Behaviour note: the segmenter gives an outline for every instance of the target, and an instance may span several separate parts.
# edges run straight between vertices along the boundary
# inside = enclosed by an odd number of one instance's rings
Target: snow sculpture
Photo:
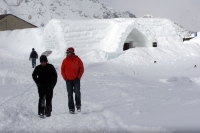
[[[121,18],[115,19],[101,19],[79,20],[59,20],[53,19],[45,26],[43,40],[43,44],[45,48],[50,50],[55,49],[64,52],[67,47],[75,47],[77,50],[82,49],[87,49],[85,50],[94,49],[101,50],[107,52],[122,52],[125,43],[129,43],[129,48],[140,47],[153,47],[153,42],[157,42],[157,47],[166,45],[170,44],[170,41],[181,41],[180,37],[176,31],[171,21],[166,19],[144,18],[133,18],[129,19]]]

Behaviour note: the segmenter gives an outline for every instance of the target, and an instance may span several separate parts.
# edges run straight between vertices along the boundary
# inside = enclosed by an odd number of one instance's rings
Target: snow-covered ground
[[[81,80],[82,106],[82,113],[69,114],[68,109],[68,100],[67,96],[66,85],[60,73],[61,62],[66,56],[56,56],[56,49],[48,58],[50,63],[54,65],[58,74],[58,81],[54,91],[52,116],[45,119],[40,119],[37,115],[38,95],[37,88],[32,79],[33,68],[31,67],[31,63],[28,59],[32,48],[34,47],[40,56],[45,49],[42,42],[43,29],[26,29],[12,32],[8,31],[0,33],[1,42],[0,43],[0,133],[14,132],[18,133],[37,132],[59,133],[63,132],[72,133],[163,133],[187,133],[200,132],[200,36],[186,42],[160,47],[136,47],[123,52],[110,54],[104,51],[91,49],[89,45],[77,51],[75,46],[75,51],[82,60],[85,66],[85,72]],[[66,48],[69,46],[61,46]],[[37,41],[37,44],[33,43]]]

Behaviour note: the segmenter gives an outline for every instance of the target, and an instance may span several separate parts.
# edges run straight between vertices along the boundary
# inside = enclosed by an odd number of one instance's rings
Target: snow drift
[[[97,50],[105,52],[109,55],[113,53],[118,53],[123,52],[123,48],[125,43],[129,43],[129,48],[142,47],[153,47],[153,42],[157,42],[158,47],[166,46],[170,46],[178,43],[182,43],[182,39],[180,34],[176,31],[176,29],[171,21],[167,19],[152,19],[146,18],[124,19],[119,19],[109,19],[76,20],[58,20],[54,19],[49,22],[44,28],[31,29],[17,30],[12,31],[0,32],[0,37],[1,41],[0,44],[2,48],[6,47],[7,42],[12,38],[13,44],[13,48],[12,52],[14,53],[20,49],[23,49],[22,53],[16,53],[20,55],[28,54],[29,51],[26,51],[29,49],[26,44],[30,44],[34,47],[40,52],[47,50],[52,50],[55,58],[58,58],[64,56],[66,48],[71,46],[75,48],[77,53],[86,52],[92,50]],[[108,55],[103,58],[108,58]]]

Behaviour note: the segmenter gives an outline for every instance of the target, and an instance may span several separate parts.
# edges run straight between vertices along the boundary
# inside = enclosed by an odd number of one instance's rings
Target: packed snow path
[[[129,97],[126,91],[134,92],[135,90],[128,89],[128,87],[133,86],[144,86],[137,83],[131,83],[129,80],[125,81],[121,81],[112,76],[124,76],[122,72],[112,71],[107,74],[113,77],[109,80],[101,77],[104,76],[104,72],[95,72],[94,70],[90,71],[86,70],[84,78],[82,80],[82,113],[69,114],[68,109],[68,102],[66,88],[65,83],[61,77],[60,73],[59,66],[55,66],[59,75],[58,82],[54,90],[53,105],[53,109],[52,116],[48,118],[44,119],[39,118],[37,114],[38,98],[37,86],[33,83],[31,75],[33,70],[31,66],[30,62],[19,58],[18,62],[11,61],[11,60],[6,63],[3,60],[1,63],[1,67],[5,66],[12,66],[9,71],[8,71],[3,74],[1,72],[1,79],[5,82],[1,82],[1,86],[7,89],[11,89],[10,95],[2,98],[0,105],[0,132],[21,132],[19,133],[28,132],[69,132],[67,133],[76,132],[83,132],[87,133],[94,132],[118,132],[122,133],[151,131],[156,132],[165,132],[166,130],[158,127],[154,128],[150,127],[141,127],[136,125],[128,126],[122,122],[119,116],[118,116],[111,110],[122,111],[124,105],[132,107],[135,100],[141,99],[141,97],[137,98],[135,97],[129,98]],[[131,113],[141,113],[139,109],[134,111]],[[125,115],[132,112],[124,110]],[[128,96],[126,99],[122,99],[127,96]]]
[[[167,47],[153,48],[138,48],[130,49],[122,53],[114,55],[110,59],[98,58],[106,53],[98,50],[92,51],[81,50],[78,54],[83,60],[85,67],[85,72],[81,81],[82,105],[82,113],[69,114],[68,109],[68,102],[66,86],[60,74],[60,69],[61,63],[64,57],[60,58],[50,55],[49,60],[56,68],[58,75],[58,82],[54,89],[53,106],[52,116],[50,118],[40,119],[37,114],[38,98],[37,88],[31,77],[33,70],[27,56],[22,57],[27,54],[22,54],[24,49],[17,50],[11,45],[3,45],[6,49],[1,48],[0,53],[0,132],[4,133],[13,132],[19,133],[28,132],[45,132],[92,133],[110,133],[114,132],[125,133],[171,133],[196,132],[200,131],[200,97],[200,79],[199,40],[197,37],[195,42],[187,43],[180,45],[175,45]],[[37,59],[37,64],[40,62]]]
[[[179,77],[181,72],[189,72],[187,75],[193,74],[200,70],[198,68],[194,68],[189,64],[186,65],[183,60],[177,61],[171,64],[160,64],[155,64],[141,68],[140,66],[128,67],[111,60],[106,63],[94,65],[86,68],[84,75],[81,81],[82,103],[82,113],[69,114],[66,86],[60,74],[60,65],[56,62],[52,61],[56,68],[58,75],[58,82],[54,90],[53,105],[53,110],[51,118],[41,119],[37,116],[38,95],[37,88],[31,77],[32,72],[31,63],[23,59],[19,59],[15,62],[16,59],[9,58],[6,60],[1,60],[1,66],[6,72],[1,72],[1,86],[12,91],[9,97],[2,98],[0,105],[0,132],[70,132],[100,133],[104,132],[108,133],[114,132],[127,133],[150,132],[171,132],[181,125],[187,126],[187,119],[193,119],[198,121],[199,117],[195,115],[192,115],[190,109],[192,108],[194,114],[200,111],[197,106],[200,102],[199,95],[199,78]],[[154,68],[161,71],[164,78],[152,74]],[[198,58],[187,58],[191,64],[197,62]],[[188,124],[192,127],[198,127],[198,123]],[[170,71],[172,71],[178,77],[171,77]],[[180,72],[177,69],[184,65]],[[9,70],[5,69],[5,66],[9,67]],[[186,114],[190,114],[182,118],[180,118]],[[162,119],[157,116],[163,117]]]

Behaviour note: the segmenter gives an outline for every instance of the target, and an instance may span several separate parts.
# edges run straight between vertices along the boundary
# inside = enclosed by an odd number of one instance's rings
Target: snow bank
[[[0,43],[0,47],[3,49],[8,49],[10,50],[8,51],[17,56],[25,56],[28,58],[29,55],[33,47],[40,53],[41,51],[41,54],[44,50],[45,49],[41,47],[42,38],[42,34],[43,32],[42,28],[29,28],[31,29],[16,30],[10,31],[6,31],[0,32],[0,38],[1,42]]]
[[[133,47],[152,47],[152,42],[157,41],[159,46],[170,45],[172,41],[181,42],[182,38],[178,34],[171,21],[166,19],[146,19],[109,19],[104,20],[104,19],[98,20],[100,19],[86,20],[56,20],[54,19],[49,22],[45,28],[44,32],[43,43],[47,49],[50,48],[60,50],[63,54],[64,48],[72,46],[78,49],[96,49],[108,52],[119,52],[123,51],[123,47],[125,42],[133,41]]]
[[[65,51],[67,47],[74,47],[77,55],[80,55],[85,58],[90,58],[88,52],[94,51],[96,57],[90,60],[103,61],[109,59],[113,57],[113,55],[117,57],[119,55],[123,52],[124,43],[131,43],[131,47],[152,47],[152,42],[157,42],[158,47],[168,46],[172,46],[178,43],[182,45],[182,39],[176,31],[176,29],[171,21],[167,19],[154,19],[144,18],[126,19],[119,18],[117,19],[103,19],[81,20],[60,20],[52,19],[44,28],[40,28],[9,31],[0,32],[0,38],[1,40],[0,45],[2,49],[6,49],[8,43],[10,48],[10,52],[14,54],[28,57],[30,52],[33,46],[39,54],[40,54],[46,50],[50,50],[53,51],[49,58],[56,59],[61,58],[65,55]],[[116,52],[116,55],[112,54]],[[103,54],[101,53],[106,52]]]
[[[166,80],[167,82],[172,83],[176,85],[188,85],[193,84],[192,80],[188,77],[172,77]]]
[[[195,43],[191,43],[189,44],[185,44],[179,45],[179,44],[171,46],[161,47],[155,48],[151,47],[147,48],[143,47],[144,48],[138,48],[130,49],[123,54],[118,57],[113,61],[117,62],[121,62],[122,64],[133,65],[148,65],[154,63],[154,61],[158,61],[157,62],[161,61],[172,60],[172,59],[175,60],[182,58],[191,57],[199,57],[200,55],[200,44]]]

